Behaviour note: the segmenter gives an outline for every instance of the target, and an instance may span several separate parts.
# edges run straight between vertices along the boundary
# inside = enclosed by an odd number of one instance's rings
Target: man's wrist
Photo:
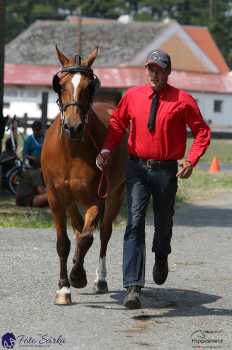
[[[193,167],[193,165],[191,161],[187,159],[186,161],[185,159],[185,163],[187,163],[191,166]]]

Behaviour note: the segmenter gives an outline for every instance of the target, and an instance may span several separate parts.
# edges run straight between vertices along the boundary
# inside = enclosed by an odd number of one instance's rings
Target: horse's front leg
[[[108,291],[107,275],[106,260],[107,247],[112,233],[112,224],[118,213],[120,209],[122,202],[123,198],[124,184],[121,184],[115,192],[111,193],[107,198],[105,202],[105,208],[103,220],[100,227],[100,237],[101,243],[99,261],[98,267],[96,271],[96,277],[93,289],[95,293],[107,293]]]
[[[55,224],[57,235],[57,251],[60,261],[60,278],[58,284],[59,289],[56,294],[55,300],[55,304],[62,305],[66,305],[71,304],[71,297],[70,284],[68,279],[67,266],[67,262],[70,250],[70,241],[67,234],[67,220],[65,212],[65,209],[60,206],[56,201],[52,194],[48,194],[48,198],[50,207],[52,211],[53,219]]]
[[[77,243],[79,241],[82,230],[84,225],[84,221],[81,214],[80,215],[79,209],[76,203],[74,202],[73,202],[68,209],[68,213],[70,217],[71,221],[71,222],[76,239]],[[76,244],[75,250],[73,258],[73,264],[75,264],[77,260],[78,253],[77,248],[78,244]]]
[[[76,259],[70,274],[70,282],[73,287],[78,288],[84,288],[87,284],[87,278],[86,273],[84,267],[84,259],[87,252],[91,246],[93,242],[93,232],[95,225],[95,221],[99,213],[99,208],[97,205],[93,205],[87,209],[85,214],[84,221],[84,225],[81,234],[78,236],[76,250],[77,254],[76,255]]]

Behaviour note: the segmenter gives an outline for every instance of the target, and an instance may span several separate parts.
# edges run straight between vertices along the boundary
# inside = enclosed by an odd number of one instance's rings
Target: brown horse
[[[107,186],[107,198],[99,195],[98,187],[106,183],[101,181],[102,173],[96,166],[95,160],[98,153],[101,148],[106,132],[110,106],[106,104],[97,104],[92,108],[91,102],[99,81],[92,71],[91,67],[97,55],[98,49],[94,49],[88,56],[83,59],[78,55],[73,59],[68,58],[57,48],[58,57],[62,67],[53,80],[54,89],[58,95],[58,104],[60,108],[60,113],[48,130],[43,147],[41,160],[44,179],[48,190],[48,199],[57,232],[57,251],[60,261],[60,277],[55,302],[57,304],[71,304],[71,298],[70,285],[76,288],[84,288],[87,284],[86,272],[83,265],[85,256],[93,241],[93,231],[99,219],[101,248],[97,274],[94,286],[96,292],[103,293],[108,291],[106,275],[106,257],[107,245],[112,232],[112,223],[118,213],[122,201],[124,184],[124,173],[125,161],[127,156],[125,139],[112,155],[111,161],[105,170],[104,177],[110,179]],[[68,279],[67,262],[70,250],[70,241],[67,234],[67,220],[69,216],[76,238],[76,246],[72,269]]]

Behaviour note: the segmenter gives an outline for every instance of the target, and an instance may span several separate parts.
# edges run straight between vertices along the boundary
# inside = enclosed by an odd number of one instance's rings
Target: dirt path
[[[170,270],[168,280],[161,288],[153,284],[152,277],[153,256],[150,250],[153,229],[149,219],[146,227],[147,249],[146,284],[142,297],[143,309],[136,311],[123,310],[122,301],[124,293],[122,288],[121,273],[123,226],[115,228],[107,257],[110,294],[97,296],[91,293],[98,259],[99,245],[98,231],[93,247],[89,253],[85,263],[88,275],[89,285],[83,290],[72,290],[73,305],[69,307],[58,307],[52,304],[58,280],[58,259],[56,254],[54,230],[0,229],[0,255],[1,277],[0,302],[0,336],[10,331],[14,333],[18,342],[15,346],[35,350],[34,344],[19,343],[20,335],[33,338],[37,345],[42,334],[53,338],[61,335],[65,342],[61,344],[51,344],[50,349],[120,350],[125,349],[187,350],[192,349],[232,349],[232,334],[231,329],[232,317],[232,197],[229,193],[220,198],[195,204],[183,205],[176,211],[176,215],[172,246],[172,253],[169,260]]]

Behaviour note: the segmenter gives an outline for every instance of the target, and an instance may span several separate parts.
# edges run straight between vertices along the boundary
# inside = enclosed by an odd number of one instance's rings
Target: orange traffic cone
[[[211,174],[216,173],[220,171],[220,166],[219,161],[215,155],[212,160],[211,165],[209,170],[209,174],[210,172]]]

